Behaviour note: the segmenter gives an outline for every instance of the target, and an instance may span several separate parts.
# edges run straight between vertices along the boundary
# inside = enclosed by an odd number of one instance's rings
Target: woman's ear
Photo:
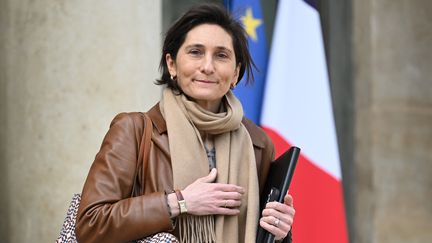
[[[170,75],[174,77],[177,76],[176,69],[175,61],[172,57],[171,54],[167,53],[166,56],[166,62]]]
[[[238,79],[241,66],[241,63],[238,63],[235,69],[235,75],[233,81],[234,79],[234,84],[233,82],[234,88],[237,83],[238,83]]]

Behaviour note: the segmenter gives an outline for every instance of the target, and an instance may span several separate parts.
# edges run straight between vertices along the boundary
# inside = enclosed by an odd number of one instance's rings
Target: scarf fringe
[[[197,242],[210,243],[216,242],[215,226],[214,217],[209,215],[205,216],[181,215],[178,219],[179,230],[180,234],[180,239],[181,243]]]

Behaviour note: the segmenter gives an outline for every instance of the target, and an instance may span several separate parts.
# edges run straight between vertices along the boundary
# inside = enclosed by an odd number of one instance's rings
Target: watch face
[[[180,210],[180,213],[186,213],[187,211],[186,203],[183,199],[182,201],[178,201]]]

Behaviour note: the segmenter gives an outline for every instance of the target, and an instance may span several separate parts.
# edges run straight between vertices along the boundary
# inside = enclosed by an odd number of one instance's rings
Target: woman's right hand
[[[188,213],[195,215],[213,215],[217,214],[222,215],[236,215],[240,212],[239,208],[241,204],[241,200],[245,190],[239,186],[231,184],[213,183],[216,179],[217,175],[217,171],[214,167],[207,176],[198,179],[181,191],[186,202]]]

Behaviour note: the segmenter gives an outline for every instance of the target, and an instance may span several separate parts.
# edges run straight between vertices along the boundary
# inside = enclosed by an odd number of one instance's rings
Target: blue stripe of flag
[[[257,19],[261,21],[261,24],[255,29],[256,33],[256,40],[254,40],[248,35],[248,40],[250,52],[258,70],[252,70],[256,81],[251,85],[246,85],[246,74],[240,83],[234,90],[235,95],[239,98],[242,103],[244,111],[246,116],[257,124],[259,124],[260,120],[263,97],[267,67],[268,57],[268,49],[265,34],[265,27],[260,0],[225,0],[225,5],[239,22],[242,23],[242,17],[246,16],[247,10],[251,10],[253,19]]]
[[[317,0],[304,0],[304,2],[305,2],[316,10],[317,10]]]

